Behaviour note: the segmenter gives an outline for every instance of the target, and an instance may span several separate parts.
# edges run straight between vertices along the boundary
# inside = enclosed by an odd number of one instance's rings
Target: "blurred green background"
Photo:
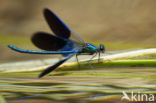
[[[39,50],[31,44],[30,38],[34,32],[41,31],[51,32],[43,17],[43,8],[49,8],[55,12],[69,27],[80,35],[85,41],[91,42],[95,44],[102,43],[105,45],[107,50],[115,50],[137,48],[144,48],[155,47],[156,41],[155,43],[156,35],[156,12],[155,14],[156,6],[156,0],[0,0],[0,52],[1,50],[0,57],[0,63],[5,62],[18,60],[22,60],[40,58],[49,58],[52,56],[31,55],[27,54],[23,54],[17,53],[7,48],[8,43],[24,49],[28,49]]]

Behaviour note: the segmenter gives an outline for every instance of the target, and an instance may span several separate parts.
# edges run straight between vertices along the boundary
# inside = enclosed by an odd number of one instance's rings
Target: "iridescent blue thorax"
[[[99,47],[97,47],[89,43],[85,43],[87,44],[85,45],[80,53],[82,53],[93,54],[99,50]]]

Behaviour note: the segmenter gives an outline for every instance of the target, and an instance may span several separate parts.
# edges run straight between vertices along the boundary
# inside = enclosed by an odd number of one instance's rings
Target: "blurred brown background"
[[[26,38],[30,42],[29,40],[32,34],[37,31],[44,31],[51,32],[43,17],[43,8],[49,8],[55,12],[69,27],[80,35],[84,40],[98,42],[100,41],[104,43],[106,42],[111,43],[129,44],[154,45],[156,44],[155,40],[156,38],[156,0],[0,0],[0,51],[1,49],[0,58],[0,62],[25,59],[34,58],[38,58],[38,56],[34,56],[26,54],[25,55],[13,52],[7,48],[7,44],[17,42],[21,38]],[[29,48],[27,45],[20,41],[17,45],[23,45],[18,47]],[[15,39],[17,36],[17,40]]]

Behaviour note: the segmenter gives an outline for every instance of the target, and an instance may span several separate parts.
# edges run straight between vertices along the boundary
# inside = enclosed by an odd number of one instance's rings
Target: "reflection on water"
[[[111,102],[121,103],[121,97],[123,96],[122,91],[124,91],[127,93],[131,93],[131,91],[144,93],[151,93],[155,95],[156,93],[156,84],[155,79],[156,81],[155,74],[155,68],[119,68],[117,69],[113,68],[107,69],[109,68],[106,68],[102,69],[96,70],[98,74],[101,73],[107,75],[97,76],[64,76],[48,76],[39,80],[37,77],[32,76],[26,77],[0,77],[0,94],[4,96],[8,103],[28,103],[32,102],[47,103],[71,103],[76,102],[74,103],[80,102],[85,103],[92,102],[113,103]],[[79,72],[83,72],[81,73],[88,72],[89,71],[73,71],[74,73]],[[150,76],[151,78],[148,77]]]

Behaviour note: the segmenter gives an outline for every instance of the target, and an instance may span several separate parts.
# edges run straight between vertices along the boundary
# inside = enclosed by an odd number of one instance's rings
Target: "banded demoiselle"
[[[35,51],[25,50],[15,47],[11,45],[8,45],[9,49],[10,47],[11,49],[21,53],[40,54],[63,54],[61,55],[65,58],[59,61],[55,64],[49,67],[42,72],[39,76],[40,77],[42,77],[47,74],[51,72],[63,63],[69,59],[73,56],[76,55],[77,62],[78,60],[77,55],[83,54],[86,55],[94,55],[92,58],[96,56],[99,52],[99,57],[98,61],[100,58],[100,52],[104,53],[105,50],[104,45],[100,44],[99,48],[89,43],[87,43],[77,34],[68,28],[68,26],[53,12],[49,9],[45,8],[47,9],[44,9],[44,15],[45,19],[53,32],[55,35],[55,36],[49,33],[43,32],[38,32],[33,35],[31,39],[33,44],[44,51]],[[76,40],[68,39],[72,36],[73,36],[77,39]],[[90,64],[90,61],[89,62]]]

